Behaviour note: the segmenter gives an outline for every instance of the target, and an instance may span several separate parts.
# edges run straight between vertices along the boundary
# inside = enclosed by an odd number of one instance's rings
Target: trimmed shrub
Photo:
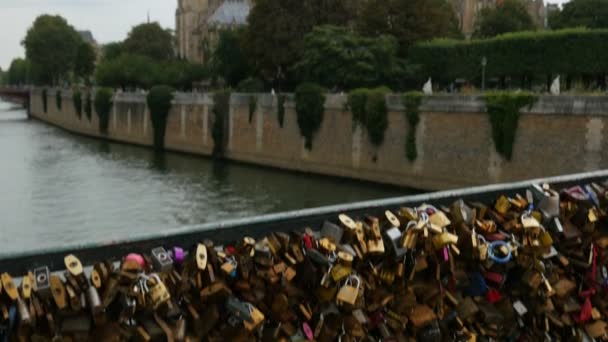
[[[386,103],[386,95],[392,91],[388,88],[382,87],[372,89],[362,88],[351,91],[348,96],[347,105],[350,109],[353,115],[353,123],[361,125],[366,128],[371,143],[376,146],[380,146],[383,142],[386,129],[388,126],[388,109]]]
[[[278,122],[281,128],[282,128],[284,124],[285,108],[285,104],[286,96],[282,94],[279,94],[277,98],[277,114]]]
[[[227,90],[215,93],[213,99],[214,103],[212,109],[213,119],[212,132],[212,136],[214,143],[213,156],[220,159],[223,155],[225,150],[226,134],[225,134],[230,107],[230,101],[231,93]]]
[[[481,61],[484,56],[487,60],[486,78],[503,78],[507,76],[521,77],[523,83],[535,76],[545,78],[549,75],[561,74],[570,75],[592,74],[599,75],[608,73],[608,59],[603,57],[608,54],[608,30],[592,30],[579,28],[554,31],[528,32],[520,32],[507,34],[488,39],[462,41],[442,39],[416,45],[409,49],[410,62],[421,66],[420,77],[424,79],[431,76],[434,80],[450,82],[458,78],[464,78],[470,80],[480,80],[482,70]]]
[[[82,117],[82,94],[80,90],[74,90],[73,92],[72,99],[76,115],[80,120]]]
[[[249,123],[251,123],[253,118],[254,113],[255,114],[257,107],[257,96],[255,95],[251,95],[249,98]]]
[[[508,160],[511,160],[518,122],[520,114],[520,109],[526,106],[531,107],[537,101],[537,97],[533,94],[524,92],[520,93],[497,92],[489,93],[484,96],[486,103],[488,113],[492,128],[492,135],[497,153],[499,153]]]
[[[85,102],[84,109],[86,116],[89,121],[90,122],[92,118],[92,102],[91,91],[87,91],[86,97],[85,98]]]
[[[43,109],[44,113],[47,113],[48,111],[48,98],[47,89],[43,89],[42,92],[41,96],[42,100]]]
[[[303,83],[296,88],[295,95],[297,118],[299,129],[301,134],[305,139],[305,146],[308,150],[312,150],[312,145],[313,137],[319,129],[323,121],[324,111],[325,97],[323,93],[323,89],[318,85],[313,83]]]
[[[413,162],[417,157],[416,134],[417,126],[420,120],[419,113],[419,109],[424,95],[422,92],[412,91],[413,92],[408,92],[403,95],[403,103],[404,103],[406,119],[408,123],[408,129],[407,133],[405,150],[407,159]]]
[[[58,110],[61,110],[62,106],[62,97],[61,90],[57,90],[55,98],[56,98],[56,106]]]
[[[157,150],[164,150],[164,144],[167,118],[172,105],[173,95],[174,90],[172,87],[164,85],[159,85],[151,88],[147,96],[147,103],[150,113],[150,117],[154,132],[154,148]]]
[[[107,134],[108,130],[109,122],[109,117],[110,111],[112,107],[112,97],[113,93],[111,89],[107,88],[99,88],[95,95],[94,104],[95,110],[99,119],[99,131],[103,134]]]

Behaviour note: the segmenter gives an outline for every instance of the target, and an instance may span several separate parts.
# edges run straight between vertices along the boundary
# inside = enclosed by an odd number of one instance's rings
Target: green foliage
[[[281,128],[282,128],[284,124],[285,108],[285,104],[286,96],[280,93],[277,97],[277,114],[278,122]]]
[[[251,95],[249,98],[249,104],[248,102],[249,108],[249,123],[251,123],[253,118],[254,113],[255,114],[257,107],[257,96],[255,95]]]
[[[17,58],[12,60],[6,75],[6,83],[10,85],[24,85],[29,83],[29,79],[30,65],[29,61],[21,58]]]
[[[216,50],[214,51],[212,61],[213,67],[216,73],[223,78],[230,87],[235,87],[249,75],[250,69],[245,55],[241,47],[241,40],[244,31],[241,29],[237,30],[224,30],[220,31],[218,44]]]
[[[552,29],[573,28],[577,27],[596,28],[608,28],[608,0],[572,0],[563,4],[563,9],[549,16],[549,24]]]
[[[255,78],[247,78],[240,82],[237,87],[238,91],[242,93],[259,93],[264,92],[264,84],[262,80]]]
[[[362,88],[351,91],[348,96],[347,104],[353,115],[353,123],[361,125],[366,128],[371,143],[378,147],[383,143],[385,131],[388,126],[388,109],[386,103],[386,95],[392,91],[389,88],[383,87],[371,89]]]
[[[92,118],[92,102],[91,91],[87,91],[87,92],[85,100],[85,104],[84,109],[86,116],[89,121],[90,122]]]
[[[301,59],[294,67],[299,79],[316,82],[327,88],[332,88],[336,86],[341,89],[351,89],[359,87],[369,87],[384,83],[397,84],[403,80],[407,73],[405,62],[397,57],[398,44],[394,38],[386,35],[372,38],[364,37],[350,31],[346,27],[326,26],[316,27],[304,37],[304,52]]]
[[[366,36],[373,37],[384,34],[396,37],[399,43],[399,57],[406,57],[408,48],[414,43],[444,37],[457,38],[461,36],[458,26],[458,22],[453,9],[449,1],[441,0],[368,0],[363,2],[356,25],[358,31]]]
[[[325,97],[323,93],[323,89],[318,85],[313,83],[305,83],[300,85],[296,88],[295,95],[297,118],[299,129],[301,134],[305,139],[305,146],[308,150],[312,150],[312,143],[314,136],[321,126],[323,120],[324,112]]]
[[[55,95],[56,102],[56,106],[58,110],[61,110],[62,108],[62,95],[61,90],[57,90]]]
[[[457,78],[478,79],[481,74],[481,61],[483,56],[487,57],[486,78],[509,76],[538,75],[543,77],[553,74],[600,74],[608,72],[608,59],[601,57],[608,54],[608,30],[569,29],[560,31],[524,32],[507,34],[488,39],[465,42],[449,40],[441,40],[415,45],[410,52],[412,63],[421,65],[421,74],[422,78],[431,77],[437,81],[452,81]]]
[[[74,70],[74,74],[82,79],[87,83],[90,77],[94,72],[95,68],[96,53],[92,45],[87,42],[81,41],[78,47],[77,54],[75,62]]]
[[[96,77],[97,83],[103,86],[110,87],[133,88],[138,87],[147,89],[157,84],[167,84],[177,89],[190,90],[194,82],[203,80],[209,77],[209,72],[204,66],[183,61],[172,61],[158,62],[146,56],[136,55],[124,54],[116,58],[102,62],[97,68],[96,73]]]
[[[76,114],[79,119],[81,119],[82,115],[82,95],[81,91],[76,89],[75,91],[74,89],[72,96],[73,104]]]
[[[492,128],[492,134],[495,145],[496,151],[508,160],[511,160],[519,116],[520,116],[520,109],[526,106],[531,106],[537,101],[537,97],[533,94],[524,92],[518,93],[495,92],[493,93],[488,93],[484,96]]]
[[[214,102],[212,110],[213,117],[212,136],[214,143],[213,156],[220,159],[224,153],[226,141],[226,133],[227,123],[230,107],[230,101],[231,93],[226,90],[215,93],[213,99]]]
[[[127,53],[145,56],[157,61],[166,61],[172,59],[173,55],[173,39],[171,34],[168,30],[164,30],[157,22],[139,24],[132,28],[123,44],[124,51],[129,51]]]
[[[107,88],[99,88],[96,92],[95,96],[94,103],[95,110],[99,119],[99,131],[103,134],[107,134],[109,125],[109,117],[110,111],[112,107],[112,97],[113,93],[111,89]]]
[[[102,49],[103,60],[105,61],[115,59],[119,57],[127,52],[125,49],[124,44],[123,42],[112,42],[103,46]]]
[[[42,90],[42,100],[44,114],[48,112],[48,93],[46,88]]]
[[[419,109],[424,95],[421,92],[415,91],[404,93],[403,100],[405,111],[406,119],[408,123],[408,130],[406,140],[406,156],[410,161],[414,161],[418,157],[416,142],[416,134],[417,126],[420,120],[419,113]]]
[[[34,81],[38,84],[56,84],[65,79],[74,68],[78,47],[82,40],[74,28],[68,24],[66,20],[59,16],[42,15],[35,19],[33,26],[28,31],[23,43],[26,53],[26,58],[31,62]]]
[[[481,11],[480,17],[475,34],[476,37],[491,37],[510,32],[527,31],[536,29],[533,19],[524,4],[518,0],[505,0],[503,3],[493,8],[487,8]]]
[[[152,87],[147,96],[147,104],[150,111],[150,116],[154,132],[154,146],[156,150],[164,150],[164,144],[166,128],[167,118],[172,105],[173,95],[174,89],[169,86],[163,85]]]
[[[289,73],[292,65],[299,60],[303,52],[303,43],[305,34],[311,31],[313,27],[326,24],[345,25],[353,16],[351,0],[257,0],[248,17],[248,25],[245,31],[242,45],[245,53],[264,79],[277,81],[279,71],[283,73]],[[290,79],[291,75],[287,74],[285,78]]]

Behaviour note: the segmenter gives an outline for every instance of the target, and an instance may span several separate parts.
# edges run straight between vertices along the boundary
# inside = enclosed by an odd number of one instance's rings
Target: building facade
[[[475,30],[478,17],[481,11],[486,8],[492,8],[500,5],[505,0],[450,0],[455,10],[462,31],[466,38],[470,38]],[[535,23],[539,27],[544,28],[546,25],[546,10],[543,0],[519,0],[524,3]]]
[[[211,54],[217,43],[219,32],[224,29],[233,29],[241,26],[246,25],[248,16],[252,6],[251,0],[178,0],[178,7],[176,11],[176,23],[177,51],[178,56],[193,62],[206,63],[210,60]]]

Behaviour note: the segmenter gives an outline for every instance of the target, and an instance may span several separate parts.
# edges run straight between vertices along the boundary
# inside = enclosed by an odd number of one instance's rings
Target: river
[[[74,135],[35,120],[28,120],[24,110],[0,100],[0,249],[5,253],[93,242],[103,242],[144,236],[148,233],[189,225],[311,207],[404,195],[412,192],[398,188],[329,177],[289,172],[235,163],[213,161],[209,159],[181,154],[169,153],[157,155],[149,149],[86,138]]]

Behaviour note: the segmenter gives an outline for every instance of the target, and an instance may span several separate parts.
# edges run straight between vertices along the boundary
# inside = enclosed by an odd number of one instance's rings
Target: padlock
[[[344,232],[344,230],[340,227],[328,221],[325,221],[322,226],[320,234],[323,237],[327,238],[332,242],[335,244],[340,243],[342,239]]]
[[[168,302],[171,298],[171,296],[167,289],[165,285],[158,275],[152,274],[149,279],[154,281],[151,287],[148,280],[149,291],[148,295],[152,305],[155,310],[161,305]]]
[[[250,314],[251,318],[250,320],[246,320],[243,322],[246,329],[250,332],[254,330],[262,324],[265,318],[264,314],[258,309],[254,306],[252,304],[248,303],[248,305],[250,309]]]
[[[33,279],[34,277],[32,272],[28,272],[28,274],[22,278],[21,287],[21,291],[23,299],[28,300],[30,299],[31,295]]]
[[[230,257],[222,264],[221,268],[225,275],[232,277],[232,278],[236,277],[237,265],[238,265],[234,257]]]
[[[18,289],[17,288],[14,284],[12,277],[7,273],[2,273],[1,277],[0,275],[3,290],[8,296],[11,301],[16,301],[19,297]]]
[[[50,284],[52,296],[56,305],[60,310],[64,309],[68,306],[68,302],[66,296],[66,290],[63,283],[59,277],[55,275],[50,275]]]
[[[385,231],[384,233],[391,253],[395,258],[400,260],[405,254],[407,250],[402,247],[402,236],[401,232],[398,228],[394,227]]]
[[[29,309],[26,305],[23,299],[17,297],[17,309],[19,317],[20,323],[25,325],[29,325],[31,322],[31,318]]]
[[[351,267],[346,265],[339,264],[335,264],[331,269],[331,276],[334,282],[339,282],[350,275],[351,273]]]
[[[168,272],[172,269],[173,265],[173,260],[167,251],[162,247],[159,247],[152,249],[151,254],[152,258],[152,262],[154,269],[158,272]]]
[[[100,299],[99,294],[96,287],[92,286],[89,286],[86,290],[86,292],[87,302],[92,314],[95,315],[103,311],[103,306]]]
[[[36,292],[41,298],[45,299],[50,297],[51,295],[50,272],[48,267],[44,266],[34,270],[34,288]]]
[[[198,269],[202,271],[206,269],[207,268],[208,260],[208,256],[207,249],[206,245],[200,243],[197,245],[196,252],[196,261]]]
[[[327,238],[323,238],[317,241],[320,249],[324,251],[326,253],[335,253],[337,247],[336,246],[336,245]]]
[[[361,281],[359,277],[355,275],[350,275],[347,279],[344,284],[340,289],[337,294],[336,299],[337,304],[340,305],[344,303],[354,305],[358,297],[361,284]]]

